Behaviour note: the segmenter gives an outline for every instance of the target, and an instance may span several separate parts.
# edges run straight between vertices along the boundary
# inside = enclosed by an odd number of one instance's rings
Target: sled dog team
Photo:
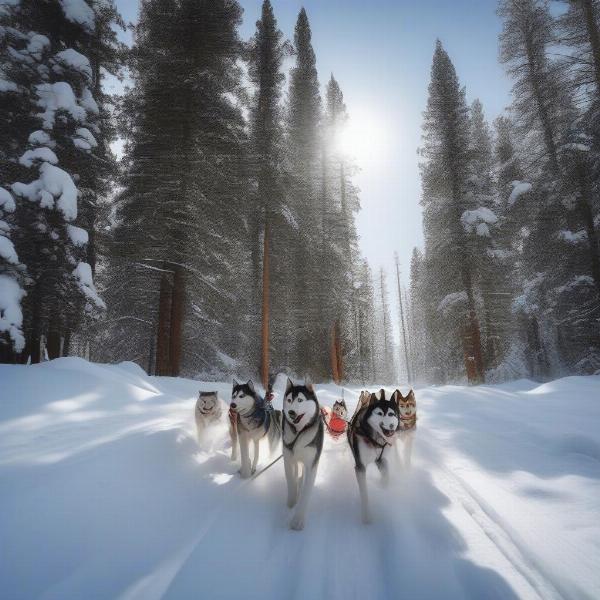
[[[295,510],[290,522],[290,529],[303,530],[308,502],[312,491],[323,446],[325,429],[335,440],[345,431],[354,459],[356,476],[360,493],[362,521],[366,523],[371,521],[365,468],[374,463],[380,471],[384,485],[388,483],[388,455],[399,436],[404,443],[404,464],[409,467],[416,422],[416,401],[412,389],[404,398],[398,389],[387,400],[383,389],[377,393],[361,392],[353,417],[348,423],[345,401],[336,401],[331,411],[320,408],[313,384],[296,385],[288,378],[283,400],[283,411],[272,409],[270,401],[259,396],[251,380],[244,384],[234,380],[229,411],[229,430],[232,448],[231,460],[238,461],[238,447],[241,461],[240,476],[249,479],[256,471],[259,455],[259,441],[266,439],[272,452],[281,439],[287,488],[287,505]],[[217,392],[200,392],[195,407],[195,419],[199,437],[207,425],[220,419],[222,412]]]

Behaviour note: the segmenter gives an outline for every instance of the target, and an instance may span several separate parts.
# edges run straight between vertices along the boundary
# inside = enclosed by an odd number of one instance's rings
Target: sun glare
[[[337,150],[355,159],[359,167],[363,167],[369,163],[378,161],[384,153],[387,145],[387,138],[385,129],[381,120],[375,115],[367,111],[359,111],[353,110],[348,122],[340,133],[336,144]]]

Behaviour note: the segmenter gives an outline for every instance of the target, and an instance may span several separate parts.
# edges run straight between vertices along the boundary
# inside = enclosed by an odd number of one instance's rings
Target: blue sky
[[[480,98],[490,122],[509,104],[510,84],[498,62],[498,34],[502,25],[496,14],[497,0],[308,0],[271,0],[281,30],[291,40],[296,16],[302,5],[306,8],[311,25],[320,78],[324,84],[332,71],[341,85],[351,118],[361,121],[362,125],[354,124],[363,146],[358,149],[362,170],[356,179],[361,189],[362,209],[358,221],[362,247],[374,270],[385,267],[392,285],[394,251],[398,251],[403,268],[403,283],[408,284],[408,269],[413,246],[422,244],[420,193],[417,150],[420,143],[422,113],[426,105],[431,61],[436,39],[440,39],[455,64],[461,83],[466,86],[468,101]],[[245,40],[252,35],[260,12],[261,0],[239,0],[244,10],[244,22],[240,33]],[[126,20],[136,20],[137,0],[116,0]]]

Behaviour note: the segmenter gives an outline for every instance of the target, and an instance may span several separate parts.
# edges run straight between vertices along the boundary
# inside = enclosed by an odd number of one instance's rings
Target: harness
[[[264,401],[262,401],[255,399],[255,407],[252,413],[247,416],[237,413],[236,425],[246,432],[250,431],[253,429],[257,429],[262,426],[264,426],[265,434],[268,432],[270,424],[272,408],[270,409],[266,407]],[[243,422],[242,417],[252,425],[253,424],[257,426],[248,428]]]
[[[363,429],[362,422],[360,427],[353,431],[353,435],[354,434],[364,439],[362,440],[368,445],[372,446],[382,449],[376,461],[377,462],[381,461],[384,451],[387,446],[392,446],[388,442],[384,442],[383,445],[371,437],[371,435]]]

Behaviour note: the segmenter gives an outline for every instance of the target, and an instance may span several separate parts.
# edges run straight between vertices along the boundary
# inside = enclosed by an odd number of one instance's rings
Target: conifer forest
[[[134,361],[149,374],[222,379],[238,372],[263,381],[279,371],[317,381],[368,383],[497,383],[524,378],[543,381],[570,374],[592,374],[600,370],[600,7],[598,0],[499,0],[496,11],[499,19],[498,58],[512,86],[511,103],[490,122],[480,100],[467,100],[470,82],[457,70],[442,38],[430,47],[427,101],[422,107],[422,136],[418,151],[421,187],[423,244],[414,248],[411,263],[390,271],[366,259],[356,216],[368,210],[356,180],[361,166],[341,140],[353,116],[342,80],[320,70],[308,11],[300,9],[293,30],[283,31],[278,22],[278,3],[264,0],[251,37],[241,36],[242,8],[236,0],[140,0],[136,23],[126,22],[116,0],[0,0],[0,363],[36,363],[66,355],[103,363]]]

